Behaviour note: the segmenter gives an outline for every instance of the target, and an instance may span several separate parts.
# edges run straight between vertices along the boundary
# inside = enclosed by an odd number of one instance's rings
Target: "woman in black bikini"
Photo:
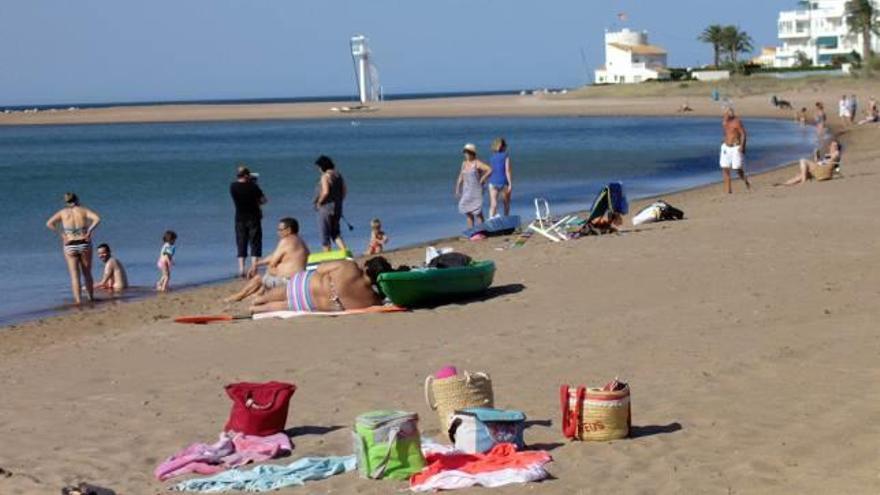
[[[75,193],[66,193],[63,198],[67,206],[54,214],[46,223],[47,228],[60,234],[64,256],[69,271],[74,301],[78,306],[81,302],[81,295],[80,272],[82,274],[90,302],[94,300],[93,287],[93,280],[91,272],[92,260],[92,250],[91,239],[92,233],[101,221],[100,216],[93,211],[80,205],[78,198]],[[59,222],[61,226],[61,231],[57,227]]]

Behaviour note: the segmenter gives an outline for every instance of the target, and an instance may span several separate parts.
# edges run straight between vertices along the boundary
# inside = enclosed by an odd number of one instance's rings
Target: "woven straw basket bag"
[[[631,425],[630,387],[627,385],[621,389],[613,391],[605,391],[599,388],[590,388],[580,387],[576,389],[562,386],[560,395],[563,418],[563,433],[567,438],[589,441],[609,441],[628,437]]]
[[[428,407],[437,412],[443,432],[448,431],[450,419],[456,410],[473,407],[494,407],[494,399],[491,379],[487,373],[481,372],[472,373],[465,371],[463,375],[437,379],[430,375],[425,379],[425,397]]]

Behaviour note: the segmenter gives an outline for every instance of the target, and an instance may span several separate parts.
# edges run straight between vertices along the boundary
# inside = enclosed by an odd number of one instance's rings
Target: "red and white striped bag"
[[[575,440],[596,441],[607,441],[628,437],[631,425],[630,389],[628,384],[620,382],[616,379],[601,388],[588,388],[581,386],[574,388],[564,385],[560,387],[560,402],[562,414],[562,430],[565,437]]]

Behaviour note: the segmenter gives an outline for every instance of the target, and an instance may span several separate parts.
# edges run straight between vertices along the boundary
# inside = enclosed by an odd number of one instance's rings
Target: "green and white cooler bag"
[[[357,417],[354,427],[354,449],[356,454],[359,473],[362,478],[406,480],[413,474],[420,472],[425,467],[425,461],[421,451],[421,441],[418,426],[418,414],[409,412],[381,410],[365,413]]]

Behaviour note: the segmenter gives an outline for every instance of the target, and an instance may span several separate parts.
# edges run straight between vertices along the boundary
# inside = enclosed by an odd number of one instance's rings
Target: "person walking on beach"
[[[92,264],[92,234],[101,221],[100,216],[93,211],[80,205],[78,197],[75,193],[69,192],[63,196],[66,206],[51,216],[46,223],[47,229],[60,234],[64,256],[69,272],[74,302],[77,306],[81,304],[81,275],[84,282],[89,301],[94,301],[94,290],[91,270]],[[61,230],[56,227],[60,222]]]
[[[177,235],[174,231],[168,230],[163,234],[163,243],[157,263],[157,267],[160,273],[160,277],[155,289],[160,292],[167,292],[169,288],[171,273],[171,268],[173,265],[173,258],[176,252],[175,246]]]
[[[341,235],[340,223],[343,213],[343,203],[347,193],[347,188],[343,177],[335,168],[334,163],[329,156],[321,155],[316,159],[315,164],[320,170],[320,178],[316,188],[316,194],[313,202],[317,215],[318,227],[323,250],[330,251],[334,242],[340,250],[346,251],[347,247]]]
[[[731,169],[736,170],[740,178],[745,184],[747,189],[750,189],[750,184],[744,170],[744,165],[747,140],[747,135],[746,130],[740,119],[736,116],[733,107],[727,107],[725,110],[722,125],[724,133],[724,140],[721,146],[720,157],[720,162],[725,190],[728,194],[732,193],[731,175],[730,173]]]
[[[484,219],[482,211],[483,201],[483,187],[492,170],[489,166],[477,158],[477,147],[471,143],[467,143],[463,148],[464,159],[462,163],[455,187],[455,193],[459,200],[459,212],[466,216],[468,228],[472,228],[475,224],[475,220],[479,223],[483,223]]]
[[[250,247],[251,267],[262,254],[262,230],[261,226],[262,216],[261,206],[267,203],[267,199],[260,187],[256,183],[256,179],[247,166],[239,165],[236,171],[236,180],[230,186],[230,193],[235,206],[235,229],[238,263],[238,277],[245,277],[245,263],[248,256],[248,247]]]
[[[490,159],[491,172],[488,180],[489,186],[490,206],[490,210],[489,214],[490,218],[498,215],[498,200],[500,195],[503,203],[504,215],[509,217],[512,188],[512,184],[511,165],[506,142],[503,137],[498,137],[493,141],[492,146],[493,153]]]
[[[127,274],[121,262],[116,258],[112,256],[110,245],[103,243],[97,247],[97,254],[99,259],[105,264],[102,279],[97,285],[99,288],[113,292],[121,292],[128,287]]]

